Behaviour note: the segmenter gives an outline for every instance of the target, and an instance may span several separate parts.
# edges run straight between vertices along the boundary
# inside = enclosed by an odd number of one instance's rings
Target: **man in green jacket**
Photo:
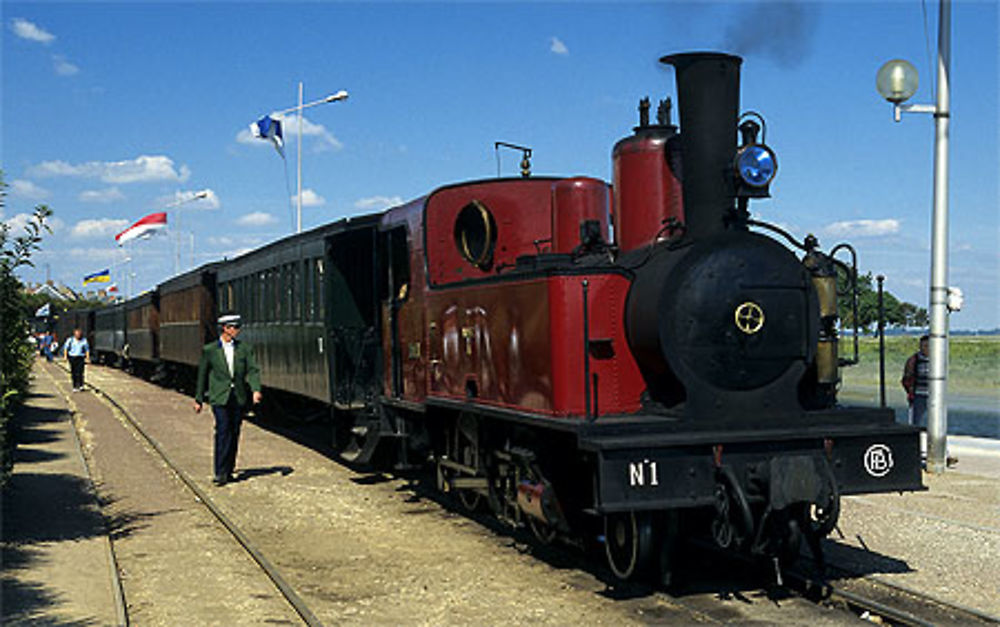
[[[259,369],[250,346],[237,340],[241,325],[240,315],[226,314],[217,319],[221,329],[219,340],[205,345],[200,360],[198,371],[194,407],[195,413],[200,413],[207,396],[207,402],[211,405],[215,420],[214,459],[214,484],[220,487],[233,479],[241,423],[250,399],[256,405],[262,400]]]

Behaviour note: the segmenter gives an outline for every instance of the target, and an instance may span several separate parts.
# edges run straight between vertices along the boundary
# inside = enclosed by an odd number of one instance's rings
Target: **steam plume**
[[[813,34],[818,24],[820,5],[816,3],[807,3],[800,0],[765,0],[741,5],[736,14],[725,30],[723,49],[742,56],[757,56],[767,58],[783,66],[794,66],[801,62],[808,53],[812,42]]]

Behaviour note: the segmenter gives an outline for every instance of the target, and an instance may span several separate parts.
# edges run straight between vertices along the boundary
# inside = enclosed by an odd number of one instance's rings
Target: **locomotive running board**
[[[581,434],[579,446],[595,455],[597,470],[594,509],[601,513],[635,510],[656,510],[707,506],[714,502],[718,468],[723,464],[731,467],[741,479],[753,468],[777,458],[803,456],[827,459],[842,494],[915,491],[926,489],[921,484],[919,430],[909,426],[892,424],[768,429],[741,432],[728,430],[632,435],[616,434]]]

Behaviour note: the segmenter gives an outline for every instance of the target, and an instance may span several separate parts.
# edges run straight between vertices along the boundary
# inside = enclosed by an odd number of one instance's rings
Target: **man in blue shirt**
[[[65,352],[70,366],[73,389],[74,392],[84,390],[84,372],[85,360],[89,352],[89,345],[87,339],[82,337],[82,333],[81,329],[77,328],[73,331],[73,336],[65,342]]]

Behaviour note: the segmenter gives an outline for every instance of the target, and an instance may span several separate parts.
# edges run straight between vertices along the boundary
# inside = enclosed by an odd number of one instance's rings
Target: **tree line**
[[[929,317],[926,309],[912,303],[901,301],[887,290],[883,290],[884,321],[887,327],[923,328],[929,324]],[[877,332],[878,312],[878,298],[876,282],[871,272],[858,275],[858,327],[863,332]],[[854,323],[849,275],[843,268],[838,267],[837,287],[838,295],[838,307],[841,317],[841,326],[845,329],[853,329]]]

